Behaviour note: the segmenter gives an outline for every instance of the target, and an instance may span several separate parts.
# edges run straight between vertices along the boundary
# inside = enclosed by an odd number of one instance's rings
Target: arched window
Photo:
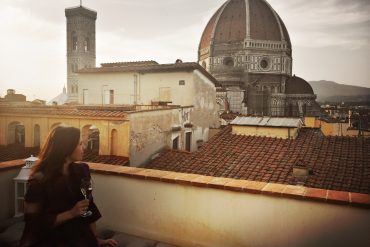
[[[86,52],[90,50],[90,42],[88,37],[86,37],[84,43],[84,51]]]
[[[230,67],[234,66],[234,63],[233,58],[229,57],[226,57],[223,62],[224,64],[225,65]]]
[[[204,60],[202,63],[202,66],[205,70],[206,68],[206,62]]]
[[[78,41],[76,32],[72,32],[72,48],[73,50],[77,50],[78,45]]]

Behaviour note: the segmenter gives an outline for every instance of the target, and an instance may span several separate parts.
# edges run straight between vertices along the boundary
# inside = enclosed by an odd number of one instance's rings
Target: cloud
[[[339,46],[346,47],[349,49],[356,49],[369,48],[370,38],[370,2],[366,0],[344,1],[346,0],[328,0],[324,1],[316,0],[307,1],[303,0],[288,0],[284,1],[272,0],[270,2],[273,8],[277,11],[284,21],[289,31],[293,45],[305,47],[316,47]]]

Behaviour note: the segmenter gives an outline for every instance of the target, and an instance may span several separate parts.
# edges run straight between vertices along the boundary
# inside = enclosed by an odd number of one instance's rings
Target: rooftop
[[[252,126],[276,127],[284,127],[297,128],[302,126],[302,120],[298,118],[291,118],[261,117],[241,117],[237,116],[231,123],[231,125]]]
[[[143,111],[150,111],[171,109],[175,108],[179,108],[179,106],[165,105],[120,105],[109,106],[89,105],[73,105],[70,106],[66,105],[61,106],[27,105],[22,105],[0,104],[0,114],[11,114],[34,115],[51,115],[66,116],[81,117],[104,118],[118,118],[122,119],[131,113]]]
[[[147,168],[212,176],[282,184],[296,185],[298,181],[292,174],[293,167],[303,164],[311,171],[304,185],[313,188],[370,194],[370,138],[324,136],[319,129],[302,128],[296,140],[253,136],[232,135],[231,126],[227,126],[200,149],[196,152],[191,153],[168,150],[163,152],[147,166]]]
[[[26,159],[32,155],[37,156],[40,151],[38,147],[30,148],[26,148],[18,144],[15,144],[7,146],[0,146],[0,162],[22,159]],[[115,165],[128,165],[129,161],[128,157],[117,156],[111,155],[98,155],[96,150],[92,151],[85,151],[84,154],[83,161],[88,162],[101,163]]]
[[[182,62],[170,64],[158,64],[154,61],[138,62],[132,62],[110,63],[102,64],[102,67],[92,68],[85,68],[78,71],[78,73],[82,74],[87,73],[101,73],[124,72],[136,72],[147,73],[170,72],[174,72],[191,71],[198,70],[206,76],[211,81],[216,84],[218,81],[201,66],[197,63],[193,62]]]

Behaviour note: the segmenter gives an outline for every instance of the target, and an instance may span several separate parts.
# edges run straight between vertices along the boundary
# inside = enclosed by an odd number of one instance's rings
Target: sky
[[[186,62],[196,62],[198,45],[204,29],[212,14],[227,0],[84,0],[81,4],[98,12],[96,25],[97,63],[131,61],[155,60],[160,63],[173,63],[179,58]],[[293,48],[293,73],[308,81],[317,80],[326,80],[346,84],[370,87],[370,0],[267,0],[283,20],[288,30]],[[49,100],[61,93],[66,81],[66,23],[64,8],[80,5],[79,0],[0,0],[0,97],[4,96],[9,88],[15,89],[17,93],[26,94],[27,100],[40,99]]]

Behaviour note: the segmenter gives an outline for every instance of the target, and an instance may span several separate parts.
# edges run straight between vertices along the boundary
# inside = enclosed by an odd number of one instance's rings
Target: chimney
[[[304,161],[300,159],[296,163],[293,167],[293,169],[292,174],[295,179],[297,185],[304,185],[308,178],[308,176],[313,174],[312,170],[308,167]]]

